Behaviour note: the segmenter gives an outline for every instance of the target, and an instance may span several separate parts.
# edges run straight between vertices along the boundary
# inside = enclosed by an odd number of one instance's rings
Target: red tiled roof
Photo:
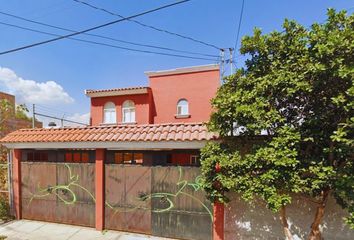
[[[150,87],[127,87],[125,88],[120,88],[104,89],[95,90],[89,89],[85,90],[85,92],[86,94],[95,93],[109,92],[118,91],[136,90],[143,89],[147,89]]]
[[[12,143],[65,142],[121,142],[119,141],[137,142],[180,141],[197,141],[217,139],[217,134],[208,132],[206,126],[202,123],[172,123],[170,124],[157,124],[135,125],[121,125],[99,126],[63,128],[45,128],[23,129],[12,132],[0,140],[0,143]]]

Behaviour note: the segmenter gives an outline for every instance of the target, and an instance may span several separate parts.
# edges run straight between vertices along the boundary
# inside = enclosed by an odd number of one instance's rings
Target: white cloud
[[[74,99],[64,90],[62,86],[57,83],[53,81],[42,82],[38,82],[33,80],[27,80],[20,77],[11,69],[7,68],[0,67],[0,85],[5,86],[10,93],[16,95],[16,101],[19,103],[33,104],[31,103],[40,104],[53,104],[64,103],[66,104],[74,102]]]
[[[73,121],[86,124],[89,124],[90,114],[91,113],[78,114],[80,113],[74,113],[76,114],[67,117],[67,119]],[[65,122],[65,125],[68,126],[84,126],[82,125],[81,125],[73,123]]]

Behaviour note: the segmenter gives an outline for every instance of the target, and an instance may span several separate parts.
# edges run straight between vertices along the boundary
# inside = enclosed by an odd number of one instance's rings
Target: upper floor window
[[[189,115],[189,112],[188,101],[184,99],[180,99],[177,104],[177,116],[184,116]]]
[[[128,100],[123,103],[122,108],[123,123],[131,123],[135,122],[135,105],[133,101],[129,100]]]
[[[116,123],[116,111],[115,104],[112,102],[107,102],[104,106],[104,123],[108,124],[115,123]]]

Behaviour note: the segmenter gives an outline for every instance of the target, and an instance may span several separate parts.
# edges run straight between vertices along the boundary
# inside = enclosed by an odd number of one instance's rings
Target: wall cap
[[[193,66],[189,67],[179,68],[167,70],[157,71],[150,71],[144,72],[148,77],[152,77],[169,75],[182,74],[187,73],[200,72],[218,70],[219,72],[220,68],[218,64],[210,64],[208,65]]]

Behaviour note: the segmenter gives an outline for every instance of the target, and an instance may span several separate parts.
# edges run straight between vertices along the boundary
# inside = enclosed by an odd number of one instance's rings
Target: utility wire
[[[211,57],[218,57],[220,56],[215,55],[200,53],[182,50],[178,50],[176,49],[158,46],[154,45],[144,44],[133,42],[128,41],[114,38],[96,34],[87,33],[83,33],[83,35],[91,36],[100,38],[114,41],[133,45],[152,48],[171,51],[196,55]],[[70,29],[53,25],[33,20],[19,16],[4,12],[0,11],[0,14],[14,18],[44,26],[53,28],[66,31],[73,32],[77,32],[74,30]]]
[[[2,55],[22,50],[45,44],[63,39],[81,34],[98,29],[111,25],[124,21],[137,17],[161,10],[170,7],[191,1],[192,0],[183,0],[177,2],[165,5],[151,10],[145,11],[144,12],[129,16],[130,17],[123,18],[109,22],[93,27],[84,30],[69,34],[61,36],[40,42],[35,43],[28,45],[0,52],[0,55]]]
[[[54,113],[61,115],[72,115],[77,114],[73,112],[69,112],[61,110],[57,108],[50,107],[46,105],[39,104],[35,104],[37,110],[39,108],[43,110],[44,111],[46,111]]]
[[[199,60],[214,61],[217,59],[215,58],[210,58],[196,57],[177,54],[166,53],[162,52],[157,52],[153,51],[136,49],[119,46],[105,43],[88,40],[80,39],[81,38],[66,37],[67,39],[88,43],[103,46],[119,49],[137,52],[153,54],[168,56],[183,58],[194,59]],[[13,24],[2,22],[0,20],[0,24],[3,25],[20,29],[34,32],[52,36],[60,37],[61,35],[56,34],[42,31]],[[6,52],[4,53],[0,53],[0,55],[5,54],[6,54]],[[7,51],[8,52],[12,50]]]
[[[140,21],[131,19],[129,19],[127,20],[135,23],[141,26],[155,30],[161,32],[176,36],[181,38],[189,40],[203,45],[211,47],[215,49],[220,50],[220,48],[213,44],[187,36],[167,30],[160,28],[155,27],[151,25],[146,24]],[[98,7],[89,3],[79,0],[72,0],[74,1],[81,4],[85,5],[96,10],[102,11],[107,13],[111,15],[117,16],[123,19],[125,18],[123,15],[116,13],[100,7]]]
[[[236,34],[235,48],[234,46],[235,51],[236,51],[239,38],[240,31],[241,27],[243,14],[244,8],[244,2],[246,1],[242,0],[242,5],[241,7],[239,20],[238,24],[237,35]]]
[[[70,120],[64,119],[65,118],[60,118],[53,116],[48,115],[39,113],[37,112],[35,112],[35,116],[40,116],[49,118],[59,120],[66,122],[74,123],[77,124],[86,126],[90,126],[87,124],[83,123]]]

